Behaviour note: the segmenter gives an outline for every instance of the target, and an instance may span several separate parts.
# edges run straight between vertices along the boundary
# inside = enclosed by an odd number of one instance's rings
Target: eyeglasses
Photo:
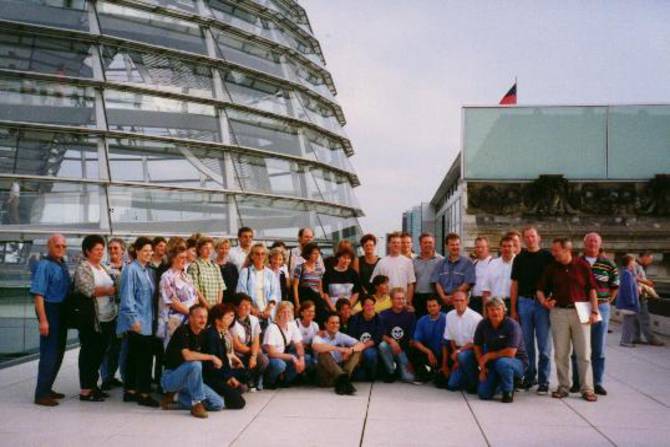
[[[65,244],[54,244],[53,246],[56,248],[67,248],[67,245]]]

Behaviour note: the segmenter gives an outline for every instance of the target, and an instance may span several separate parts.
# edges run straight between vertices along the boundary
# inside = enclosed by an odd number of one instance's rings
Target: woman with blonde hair
[[[246,264],[247,266],[241,270],[237,286],[237,291],[249,295],[252,299],[252,315],[257,316],[265,324],[274,317],[277,304],[281,301],[280,286],[277,277],[272,270],[265,267],[267,252],[265,245],[261,243],[255,243],[250,249]]]

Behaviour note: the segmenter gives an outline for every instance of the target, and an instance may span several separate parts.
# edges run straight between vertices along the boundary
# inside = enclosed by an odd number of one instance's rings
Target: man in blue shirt
[[[440,304],[436,296],[430,296],[426,301],[426,306],[428,314],[421,317],[417,322],[415,330],[412,339],[411,362],[414,367],[417,381],[425,382],[434,379],[437,386],[444,384],[440,377],[439,371],[442,360],[442,341],[446,323],[446,314],[442,312]]]
[[[67,332],[64,309],[64,301],[70,289],[71,281],[67,266],[64,261],[67,246],[65,238],[59,234],[54,234],[48,240],[47,245],[48,255],[37,263],[32,273],[32,279],[30,293],[34,296],[36,313],[38,320],[40,339],[40,357],[38,369],[38,376],[34,399],[35,405],[54,406],[58,405],[57,399],[65,398],[63,394],[55,392],[52,388],[60,368],[63,358],[65,349]]]
[[[455,233],[449,233],[444,241],[449,255],[439,263],[434,270],[430,281],[435,284],[436,291],[442,300],[444,306],[451,306],[451,300],[453,293],[460,290],[467,293],[476,281],[475,267],[472,261],[466,257],[461,256],[460,236]]]

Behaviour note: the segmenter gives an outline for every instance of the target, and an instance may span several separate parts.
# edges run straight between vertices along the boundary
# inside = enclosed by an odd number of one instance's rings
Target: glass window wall
[[[0,15],[3,19],[45,25],[62,28],[88,31],[89,26],[86,0],[0,0]]]

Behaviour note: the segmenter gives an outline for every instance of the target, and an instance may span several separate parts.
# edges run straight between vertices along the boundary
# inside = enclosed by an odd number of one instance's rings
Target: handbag
[[[94,299],[85,295],[72,287],[64,302],[65,307],[66,323],[66,328],[79,329],[95,326],[96,317],[95,304]]]

